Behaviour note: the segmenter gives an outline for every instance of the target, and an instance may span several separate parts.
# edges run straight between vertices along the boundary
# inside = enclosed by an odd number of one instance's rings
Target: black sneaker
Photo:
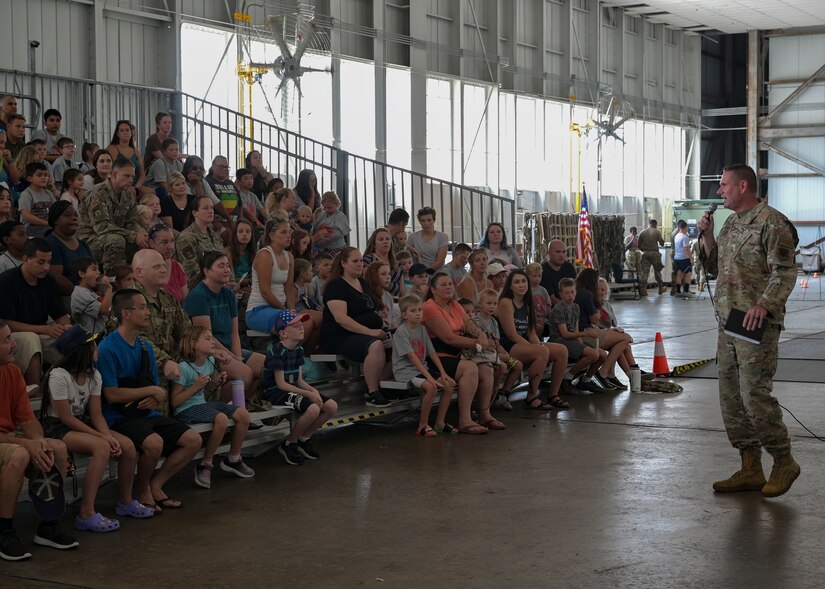
[[[590,381],[584,382],[581,380],[575,385],[578,390],[590,392],[596,394],[604,393],[606,391],[591,379]]]
[[[377,392],[370,394],[364,394],[365,404],[369,406],[381,408],[389,407],[391,404],[382,394],[381,392]]]
[[[12,530],[0,535],[0,558],[9,561],[16,561],[28,559],[32,556],[31,553],[26,551],[21,541],[14,531]]]
[[[79,542],[62,530],[56,522],[42,522],[38,528],[37,532],[34,538],[34,543],[42,546],[46,546],[61,550],[71,549],[79,546]]]
[[[628,387],[621,382],[617,377],[613,376],[611,377],[607,377],[609,381],[613,384],[616,389],[620,391],[624,391],[628,390]]]
[[[279,445],[278,450],[287,464],[298,466],[303,464],[304,459],[298,448],[297,444],[286,445],[286,439]]]
[[[618,388],[607,378],[598,373],[596,373],[593,378],[603,389],[607,391],[612,391]]]
[[[298,451],[302,454],[305,459],[316,460],[320,458],[320,455],[311,443],[310,440],[303,441],[299,440],[297,443]]]

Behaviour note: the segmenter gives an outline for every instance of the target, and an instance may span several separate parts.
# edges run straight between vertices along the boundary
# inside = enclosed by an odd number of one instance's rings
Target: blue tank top
[[[513,300],[514,312],[514,323],[517,334],[526,339],[529,327],[528,305],[524,302],[521,307],[516,306]],[[501,330],[501,345],[509,352],[514,343],[510,341],[503,330]]]

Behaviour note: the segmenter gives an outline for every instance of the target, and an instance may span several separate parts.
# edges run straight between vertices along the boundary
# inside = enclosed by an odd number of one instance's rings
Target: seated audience
[[[548,257],[546,261],[542,263],[542,274],[541,285],[546,289],[550,296],[553,305],[557,304],[560,300],[560,296],[558,284],[562,278],[576,278],[576,269],[567,259],[567,249],[564,243],[559,240],[553,240],[548,245]]]
[[[364,252],[363,261],[366,266],[375,261],[380,261],[388,265],[391,273],[391,282],[388,291],[394,296],[402,296],[406,294],[406,289],[403,283],[403,275],[396,261],[395,255],[392,249],[392,237],[389,231],[384,228],[378,228],[371,234]]]
[[[245,168],[237,170],[235,187],[237,196],[237,205],[235,209],[235,213],[239,220],[243,219],[248,221],[257,228],[263,229],[264,223],[267,217],[267,212],[258,196],[252,192],[254,177],[251,171]]]
[[[76,146],[73,140],[67,137],[62,137],[57,143],[59,156],[53,162],[50,168],[50,174],[56,188],[62,192],[66,190],[67,186],[67,182],[65,182],[65,176],[68,171],[73,170],[79,172],[78,177],[82,178],[82,173],[79,169],[78,165],[74,162],[74,158],[76,150]]]
[[[389,231],[392,238],[394,239],[399,233],[404,233],[410,217],[409,212],[403,208],[397,208],[390,212],[385,228]]]
[[[360,251],[353,247],[346,247],[336,256],[330,278],[324,290],[325,308],[320,332],[322,349],[328,353],[342,354],[350,361],[363,364],[363,373],[367,388],[364,398],[367,406],[386,407],[390,404],[380,389],[380,381],[390,374],[384,343],[388,338],[388,333],[382,329],[383,320],[378,313],[378,303],[370,293],[368,286],[362,277],[363,267]]]
[[[48,220],[49,208],[55,201],[55,197],[48,188],[50,180],[48,167],[45,163],[37,162],[28,165],[25,172],[27,181],[29,185],[21,194],[18,204],[20,215],[29,237],[44,237],[49,227]]]
[[[114,161],[121,157],[131,161],[135,169],[135,175],[132,181],[135,196],[139,197],[142,188],[145,182],[146,174],[146,169],[144,165],[142,154],[136,147],[134,139],[135,135],[135,129],[131,122],[127,120],[116,121],[115,130],[109,145],[106,149]]]
[[[508,276],[508,272],[506,268],[502,266],[500,262],[493,262],[488,265],[487,275],[491,283],[493,289],[500,293],[501,293]]]
[[[27,384],[31,385],[40,383],[43,361],[54,365],[61,357],[51,345],[70,325],[70,320],[54,279],[49,274],[49,267],[52,254],[50,246],[42,238],[32,238],[23,246],[23,261],[20,267],[9,270],[0,275],[0,316],[11,330],[15,341],[15,362],[23,369]]]
[[[624,333],[624,330],[618,324],[616,315],[609,300],[610,298],[610,291],[608,282],[603,278],[599,278],[599,291],[602,302],[602,307],[599,311],[600,320],[597,324],[597,328],[614,330]],[[618,364],[629,378],[631,369],[637,369],[639,367],[632,352],[631,345],[633,342],[631,335],[630,340],[622,356],[618,360]],[[627,386],[617,379],[614,371],[606,378],[619,390],[627,390]],[[653,375],[641,369],[642,378],[646,380],[653,378]]]
[[[268,183],[274,179],[271,173],[264,168],[261,152],[252,149],[245,157],[244,167],[252,171],[254,178],[252,192],[258,196],[258,198],[263,200],[268,194],[267,189]]]
[[[267,195],[266,202],[265,211],[267,218],[273,218],[279,210],[284,213],[289,217],[297,208],[297,198],[294,192],[288,188],[282,187],[277,190]]]
[[[497,222],[492,222],[488,226],[482,239],[479,243],[478,247],[486,250],[489,261],[498,261],[504,266],[510,264],[519,268],[523,267],[522,261],[514,247],[508,245],[507,240],[506,233],[502,224]]]
[[[297,229],[292,231],[290,242],[288,250],[292,255],[294,259],[303,259],[311,262],[311,237],[307,233],[299,229]]]
[[[106,182],[109,178],[112,172],[114,161],[109,153],[104,150],[98,149],[94,154],[92,158],[92,165],[84,177],[83,189],[88,193],[95,185]],[[131,187],[131,178],[129,184]]]
[[[168,177],[169,190],[169,194],[158,196],[161,204],[160,220],[167,225],[173,228],[174,235],[176,236],[188,226],[191,220],[192,206],[195,197],[188,193],[188,187],[184,176],[178,172],[172,172]]]
[[[63,175],[63,191],[59,200],[69,201],[76,211],[79,211],[79,203],[86,193],[84,186],[84,173],[78,169],[68,169]]]
[[[155,193],[146,191],[139,199],[140,204],[149,208],[151,213],[150,221],[148,225],[151,227],[161,223],[160,217],[162,209],[161,207],[160,198]]]
[[[455,299],[453,283],[449,275],[439,272],[432,277],[428,299],[424,302],[422,321],[445,370],[444,374],[455,380],[458,394],[459,424],[457,429],[446,423],[443,428],[436,428],[437,433],[448,433],[459,432],[471,434],[484,434],[490,429],[505,429],[504,425],[490,414],[494,383],[492,366],[476,365],[473,361],[462,357],[463,350],[475,353],[477,344],[484,349],[492,349],[493,344],[464,311]],[[483,426],[472,419],[471,408],[474,396],[478,398],[479,419],[487,423]]]
[[[229,455],[220,462],[220,469],[244,479],[254,477],[255,471],[245,464],[241,456],[241,449],[250,424],[250,415],[245,407],[239,407],[215,400],[207,400],[205,390],[212,385],[219,389],[228,379],[227,373],[219,370],[217,362],[213,355],[215,341],[210,330],[202,325],[192,325],[185,330],[180,344],[181,356],[181,374],[171,386],[171,401],[175,418],[189,425],[204,423],[214,424],[205,445],[203,458],[194,470],[194,484],[207,489],[211,488],[214,457],[225,435],[230,419],[234,420],[234,427],[231,433]]]
[[[411,293],[413,286],[413,282],[409,272],[414,264],[414,259],[412,253],[407,250],[401,250],[394,253],[398,265],[398,269],[401,275],[399,281],[399,292],[403,284],[404,291],[409,294]]]
[[[434,270],[420,263],[416,263],[411,266],[408,273],[412,283],[412,287],[409,292],[417,296],[423,300],[426,299],[430,288],[430,280],[434,273]]]
[[[74,322],[90,333],[95,334],[101,334],[105,331],[111,309],[111,303],[113,294],[112,285],[109,280],[102,276],[94,259],[90,257],[79,257],[72,261],[70,268],[77,278],[77,284],[73,289],[70,301],[71,317]]]
[[[0,490],[0,559],[11,561],[25,560],[32,557],[17,535],[13,523],[14,513],[25,477],[29,477],[31,490],[36,482],[46,482],[45,476],[56,466],[60,476],[67,471],[68,465],[66,445],[60,440],[45,438],[41,425],[36,417],[29,401],[25,383],[19,369],[15,364],[14,343],[9,326],[0,319],[0,389],[3,393],[0,397]],[[36,544],[63,550],[76,547],[80,544],[61,529],[55,518],[38,524],[34,540]],[[22,435],[15,433],[19,427]]]
[[[548,335],[549,323],[549,317],[552,306],[552,301],[548,292],[541,284],[543,269],[541,264],[535,262],[527,265],[526,270],[529,278],[533,299],[533,305],[536,317],[536,332],[540,340]]]
[[[401,324],[401,316],[399,307],[394,298],[387,289],[389,288],[391,277],[389,266],[385,263],[380,261],[375,261],[366,266],[364,273],[364,279],[370,292],[379,304],[378,311],[383,320],[383,326],[385,330],[393,331]]]
[[[146,175],[145,182],[145,186],[152,189],[160,196],[169,194],[169,179],[172,172],[183,173],[183,165],[179,160],[180,154],[179,145],[176,139],[170,137],[163,141],[161,145],[162,157],[154,160]]]
[[[263,368],[265,358],[262,354],[242,349],[238,327],[238,316],[237,301],[234,291],[226,286],[232,278],[232,268],[224,252],[220,251],[205,252],[201,258],[201,280],[192,288],[182,306],[195,325],[200,325],[210,331],[216,357],[220,360],[231,380],[242,380],[248,397],[254,397]],[[231,383],[226,382],[222,394],[222,400],[228,400],[231,396]]]
[[[314,261],[315,273],[308,288],[308,294],[316,300],[323,306],[324,303],[323,298],[325,286],[331,275],[333,263],[333,257],[326,253],[322,253],[315,256]]]
[[[10,190],[6,184],[0,184],[0,224],[6,221],[13,219],[12,211],[13,207],[13,204]],[[2,165],[2,157],[0,157],[0,165]]]
[[[175,245],[173,230],[170,226],[160,223],[150,228],[148,233],[149,247],[161,255],[166,265],[168,278],[167,282],[161,287],[173,296],[178,303],[182,303],[189,291],[187,276],[181,264],[173,257]]]
[[[211,227],[214,220],[214,211],[212,203],[207,195],[193,198],[192,205],[192,214],[193,222],[177,236],[175,243],[175,257],[181,264],[186,274],[189,287],[193,287],[198,282],[200,275],[200,258],[206,251],[223,251],[224,245],[221,236]]]
[[[98,355],[95,335],[78,326],[73,326],[62,334],[53,344],[63,357],[60,363],[49,371],[47,390],[44,394],[45,414],[44,428],[46,436],[63,441],[70,452],[89,456],[83,481],[83,489],[80,510],[74,521],[77,530],[106,533],[118,530],[120,526],[119,520],[106,517],[96,510],[95,505],[98,488],[107,472],[110,459],[118,460],[118,499],[115,509],[117,515],[144,519],[154,516],[154,511],[140,504],[131,494],[137,460],[135,445],[126,437],[110,430],[103,417],[101,400],[102,378],[95,365]]]
[[[0,130],[0,182],[5,183],[9,189],[16,184],[18,180],[18,172],[14,164],[14,159],[10,151],[6,146],[7,136],[5,130]]]
[[[399,304],[403,321],[395,333],[393,339],[392,367],[395,380],[407,383],[410,388],[419,388],[424,392],[421,401],[419,422],[415,432],[416,436],[428,438],[438,436],[437,429],[443,432],[446,426],[446,414],[449,408],[456,383],[446,372],[425,329],[421,323],[423,312],[421,299],[414,295],[403,296]],[[429,425],[429,415],[438,390],[442,395],[435,421],[436,430]]]
[[[302,370],[305,361],[303,349],[300,342],[306,338],[302,332],[303,323],[310,318],[305,314],[294,315],[290,311],[280,315],[276,320],[274,329],[278,336],[277,340],[273,340],[268,346],[263,378],[263,397],[276,406],[289,407],[300,415],[292,424],[289,436],[279,446],[278,451],[289,465],[300,465],[306,460],[316,460],[321,456],[310,441],[316,431],[325,423],[336,415],[338,407],[335,401],[324,396],[315,388],[304,380]]]
[[[8,220],[0,224],[0,243],[5,251],[0,256],[0,273],[20,266],[23,261],[23,249],[29,239],[22,223],[16,220]]]
[[[65,137],[60,132],[62,117],[61,113],[57,109],[50,108],[45,110],[43,114],[44,128],[33,131],[31,135],[31,141],[42,141],[46,149],[46,155],[45,159],[50,163],[55,161],[60,157],[59,141]]]
[[[234,182],[230,178],[230,169],[229,162],[225,156],[219,155],[213,158],[209,172],[205,178],[206,181],[223,206],[229,216],[235,216],[239,213],[235,210],[239,203],[239,197],[237,189]]]
[[[321,198],[322,213],[314,225],[313,233],[319,252],[324,252],[334,255],[346,246],[350,230],[349,220],[340,209],[341,203],[339,197],[333,192],[326,192]]]
[[[164,141],[172,137],[171,133],[172,129],[172,116],[164,112],[160,112],[155,115],[156,132],[148,137],[146,143],[143,153],[145,168],[148,171],[156,159],[162,159],[162,145]]]
[[[435,230],[436,212],[432,207],[423,207],[418,211],[417,216],[421,229],[411,234],[407,242],[407,247],[416,251],[419,256],[419,262],[434,271],[438,270],[444,266],[448,250],[449,238],[446,233]]]
[[[322,206],[320,194],[317,187],[317,178],[314,170],[304,169],[299,174],[294,191],[300,201],[300,204],[307,206],[312,210]]]
[[[312,234],[312,228],[314,220],[312,209],[307,206],[303,205],[297,208],[296,212],[296,216],[293,222],[293,224],[296,229],[300,229],[308,234]]]
[[[473,319],[476,324],[492,343],[495,349],[476,354],[473,358],[474,363],[488,363],[494,369],[494,397],[493,408],[499,408],[510,411],[512,407],[509,398],[513,389],[521,379],[523,368],[522,362],[511,355],[502,345],[499,324],[495,316],[499,300],[498,293],[492,289],[483,289],[480,294],[477,310],[474,314]],[[466,313],[468,308],[462,305]]]
[[[16,159],[26,145],[25,138],[26,118],[19,114],[11,114],[6,119],[6,147],[10,152],[12,158]],[[20,168],[17,170],[23,172]]]
[[[311,295],[308,290],[308,286],[312,278],[312,267],[311,263],[303,259],[295,260],[295,269],[293,275],[293,279],[296,292],[296,310],[301,311],[309,316],[316,326],[321,324],[323,315],[323,307],[320,302]]]
[[[208,182],[204,177],[205,167],[203,160],[199,157],[194,155],[190,155],[185,160],[181,172],[187,182],[188,192],[196,197],[207,196],[212,204],[215,212],[215,230],[220,232],[223,228],[217,223],[221,222],[227,225],[231,224],[231,218],[220,200],[216,195]]]
[[[481,249],[471,251],[468,260],[470,267],[470,271],[459,284],[457,291],[457,296],[471,300],[474,304],[478,304],[481,291],[493,288],[493,283],[487,278],[488,262],[486,251]]]
[[[529,389],[525,402],[528,409],[545,410],[556,408],[568,408],[570,404],[559,397],[559,393],[567,363],[568,355],[565,347],[555,343],[542,344],[535,331],[535,313],[529,279],[523,270],[515,269],[509,275],[502,291],[496,312],[501,328],[501,345],[513,357],[517,358],[529,370]],[[543,374],[550,361],[553,365],[548,401],[544,402],[539,396],[539,385]]]
[[[129,438],[140,453],[135,481],[135,490],[138,500],[145,506],[159,513],[164,509],[182,508],[182,503],[167,495],[163,488],[167,481],[191,462],[201,445],[200,435],[181,422],[161,414],[158,410],[167,403],[167,393],[159,384],[159,378],[152,346],[138,334],[150,326],[151,317],[147,301],[139,291],[131,289],[117,291],[113,300],[113,313],[119,326],[100,343],[98,368],[102,378],[103,401],[102,406],[104,417],[110,429]],[[160,457],[165,457],[163,464],[157,468]]]
[[[458,289],[461,282],[467,275],[466,267],[469,255],[472,251],[469,245],[462,243],[458,243],[453,248],[453,256],[450,262],[444,265],[440,270],[449,274],[453,280],[455,288]]]
[[[71,270],[72,262],[79,258],[92,257],[92,251],[84,242],[76,237],[79,225],[78,212],[68,201],[62,200],[51,204],[48,215],[48,224],[52,231],[45,239],[52,249],[52,257],[49,273],[56,280],[62,296],[71,296],[77,281],[77,275]]]
[[[81,160],[79,169],[85,173],[87,173],[93,169],[94,169],[93,159],[96,153],[100,150],[100,146],[94,143],[88,142],[84,142],[81,148]]]
[[[80,223],[77,236],[85,241],[98,261],[102,262],[104,271],[108,273],[113,266],[127,263],[138,248],[148,247],[148,234],[139,224],[136,212],[136,201],[130,190],[131,184],[135,169],[131,162],[121,157],[114,164],[111,176],[108,180],[94,186],[80,203]]]

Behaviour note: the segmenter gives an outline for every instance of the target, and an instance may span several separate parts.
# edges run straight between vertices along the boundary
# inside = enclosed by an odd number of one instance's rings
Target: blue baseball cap
[[[76,325],[66,330],[54,341],[52,345],[61,355],[66,356],[81,345],[95,341],[98,337],[98,334],[91,334],[80,326]]]
[[[308,314],[304,313],[293,313],[290,311],[283,311],[274,323],[274,329],[276,333],[284,329],[288,326],[296,323],[308,321],[310,318]]]

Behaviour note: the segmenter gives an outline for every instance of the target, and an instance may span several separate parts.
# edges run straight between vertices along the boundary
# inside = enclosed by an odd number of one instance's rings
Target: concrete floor
[[[185,502],[185,508],[145,521],[123,520],[121,531],[107,535],[80,534],[81,548],[68,554],[34,546],[30,562],[0,564],[0,587],[247,587],[654,587],[820,587],[823,556],[822,445],[786,415],[802,474],[789,495],[771,501],[757,494],[715,495],[709,485],[737,469],[738,455],[728,444],[719,415],[716,380],[681,379],[683,394],[571,396],[572,410],[545,414],[520,409],[502,416],[510,429],[486,435],[418,440],[409,421],[390,428],[356,426],[328,433],[318,440],[323,459],[297,468],[284,465],[275,451],[250,462],[258,474],[254,480],[238,480],[218,472],[210,492],[192,487],[189,469],[170,484],[168,491]],[[635,348],[643,366],[649,368],[655,331],[663,331],[670,366],[715,355],[715,322],[709,300],[685,301],[652,295],[642,302],[616,302],[615,309],[638,343]],[[825,434],[822,384],[776,383],[779,400],[818,434]],[[820,294],[810,289],[793,294],[785,339],[824,330],[825,307]],[[36,526],[29,505],[22,504],[16,526],[28,543]],[[114,485],[102,489],[98,506],[113,516]]]

